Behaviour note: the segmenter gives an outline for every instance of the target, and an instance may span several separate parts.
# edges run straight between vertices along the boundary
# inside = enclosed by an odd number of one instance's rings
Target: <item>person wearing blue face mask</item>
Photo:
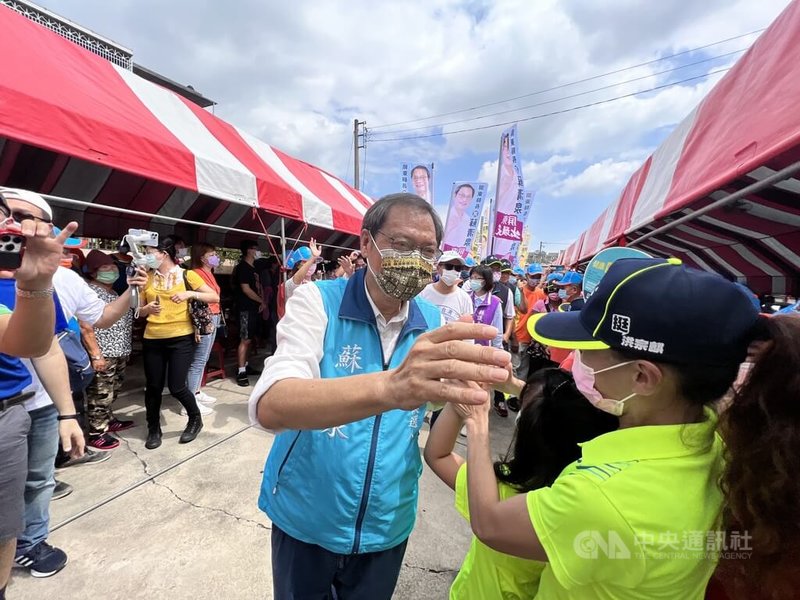
[[[502,304],[497,296],[493,294],[494,283],[492,268],[486,265],[480,265],[472,269],[469,282],[470,288],[469,294],[474,306],[473,322],[494,326],[498,332],[496,337],[492,341],[480,340],[476,342],[482,345],[490,345],[498,349],[503,349],[503,335],[502,331],[503,319]],[[504,401],[502,409],[506,409]]]
[[[554,282],[559,289],[559,297],[564,304],[569,304],[569,311],[578,311],[583,308],[585,301],[582,296],[582,285],[583,279],[582,275],[574,271],[570,271],[565,274],[562,279]]]
[[[120,420],[114,417],[111,407],[118,395],[123,382],[126,368],[132,349],[132,312],[130,308],[124,316],[109,327],[104,329],[96,328],[85,322],[80,323],[83,342],[89,353],[95,373],[95,377],[86,389],[88,434],[87,445],[96,450],[106,451],[119,447],[120,441],[108,434],[125,430],[135,426],[132,420]],[[90,280],[89,286],[104,303],[108,304],[117,300],[118,296],[112,287],[119,277],[119,269],[112,257],[97,249],[92,249],[86,259],[86,266]]]

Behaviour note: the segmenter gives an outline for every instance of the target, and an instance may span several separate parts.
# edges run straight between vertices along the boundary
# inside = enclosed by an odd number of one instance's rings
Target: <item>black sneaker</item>
[[[57,500],[65,497],[72,493],[73,487],[69,484],[62,481],[56,480],[55,486],[51,500]]]
[[[42,541],[27,552],[27,553],[16,556],[14,560],[16,565],[23,568],[29,569],[32,576],[39,578],[49,577],[57,573],[65,567],[68,561],[68,558],[65,552],[48,544],[46,541]]]
[[[111,452],[101,452],[93,450],[87,447],[82,457],[78,458],[70,458],[64,462],[56,466],[57,469],[61,469],[80,465],[93,464],[103,462],[111,458]]]
[[[515,397],[512,397],[507,400],[507,408],[513,412],[519,412],[520,408],[521,408],[520,404],[519,399]]]
[[[236,380],[238,385],[242,387],[249,387],[250,383],[249,378],[247,372],[243,372],[239,371],[237,375]]]

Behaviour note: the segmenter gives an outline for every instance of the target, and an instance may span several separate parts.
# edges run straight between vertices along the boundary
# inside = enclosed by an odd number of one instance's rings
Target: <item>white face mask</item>
[[[501,273],[498,272],[494,272],[493,275],[493,282],[495,282],[496,283],[500,281],[501,277]]]
[[[577,388],[588,400],[592,405],[601,410],[616,416],[621,416],[624,411],[624,403],[637,394],[633,393],[620,400],[605,398],[600,391],[595,388],[595,378],[596,374],[606,372],[632,363],[636,361],[629,361],[610,366],[596,371],[584,364],[581,359],[580,350],[574,351],[574,357],[571,371]]]
[[[440,280],[446,285],[450,287],[456,284],[460,277],[459,272],[454,270],[443,270],[440,276]]]
[[[254,254],[254,258],[257,259],[263,258],[262,257],[262,252],[260,251],[256,251]]]
[[[516,286],[517,282],[517,278],[513,276],[511,276],[508,281],[509,285],[514,286]]]
[[[186,248],[181,248],[176,252],[176,256],[179,260],[180,259],[186,258],[189,254],[189,250]]]

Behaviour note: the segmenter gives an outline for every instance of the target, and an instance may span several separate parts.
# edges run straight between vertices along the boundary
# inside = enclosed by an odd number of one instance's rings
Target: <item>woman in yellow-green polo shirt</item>
[[[720,517],[724,499],[718,485],[724,464],[715,413],[708,407],[729,389],[761,323],[757,309],[740,289],[717,275],[686,268],[676,259],[628,259],[615,262],[580,312],[553,313],[532,317],[529,328],[533,337],[548,346],[576,349],[573,373],[577,387],[595,407],[620,417],[620,428],[581,445],[581,458],[565,468],[552,485],[500,502],[488,445],[488,409],[474,406],[467,420],[470,517],[473,531],[482,542],[497,551],[546,562],[536,599],[668,599],[683,600],[702,599],[720,552],[728,547]]]
[[[160,240],[158,246],[146,249],[149,269],[148,281],[141,294],[139,315],[148,318],[143,341],[143,358],[146,380],[145,400],[148,432],[145,448],[154,449],[161,445],[160,411],[165,380],[172,395],[183,405],[188,415],[188,422],[179,439],[179,443],[188,443],[195,439],[203,425],[194,392],[189,390],[187,383],[188,371],[194,356],[195,332],[189,313],[188,301],[193,298],[208,303],[219,302],[219,295],[213,290],[194,272],[184,270],[176,264],[177,252],[172,238],[166,237]]]

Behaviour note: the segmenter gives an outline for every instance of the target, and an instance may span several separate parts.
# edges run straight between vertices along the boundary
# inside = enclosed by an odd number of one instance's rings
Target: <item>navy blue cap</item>
[[[743,362],[759,316],[749,297],[737,286],[718,275],[685,267],[679,259],[620,259],[611,266],[581,311],[545,313],[531,316],[527,325],[533,338],[552,347],[587,350],[614,349],[628,351],[649,360],[670,363],[695,363],[709,365],[727,365]]]

